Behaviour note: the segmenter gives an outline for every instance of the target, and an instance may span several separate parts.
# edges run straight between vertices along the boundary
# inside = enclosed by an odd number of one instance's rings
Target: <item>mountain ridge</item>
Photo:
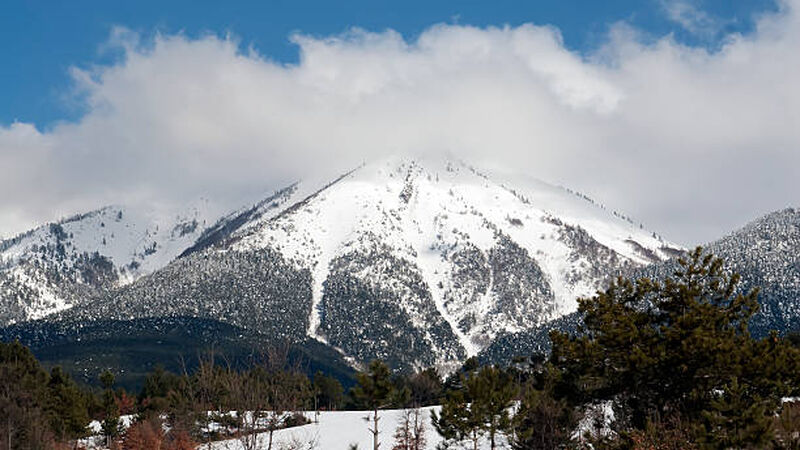
[[[193,229],[193,241],[174,253],[172,261],[124,285],[106,289],[46,320],[87,321],[185,315],[217,319],[277,338],[312,338],[335,348],[355,363],[379,357],[405,367],[433,366],[451,367],[486,348],[499,336],[536,327],[575,309],[575,297],[590,294],[614,273],[669,258],[681,249],[579,194],[538,181],[512,186],[459,161],[397,157],[357,167],[325,182],[296,182],[253,204],[221,218],[201,231]]]
[[[791,207],[772,212],[753,220],[717,240],[703,245],[704,251],[722,259],[726,273],[738,273],[741,277],[737,292],[748,292],[753,289],[758,289],[759,309],[749,323],[751,332],[756,337],[766,337],[772,329],[782,335],[800,330],[800,208]],[[549,331],[554,329],[567,332],[575,332],[582,321],[578,313],[572,313],[545,324],[520,333],[510,333],[500,337],[481,353],[481,357],[487,361],[511,363],[513,357],[549,351]],[[630,271],[627,276],[634,278],[664,279],[671,276],[678,268],[678,262],[674,259]]]

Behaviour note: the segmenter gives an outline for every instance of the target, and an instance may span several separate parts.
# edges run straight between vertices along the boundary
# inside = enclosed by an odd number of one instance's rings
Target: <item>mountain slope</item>
[[[746,291],[758,287],[760,309],[751,322],[751,330],[758,335],[765,335],[771,330],[778,330],[781,334],[795,330],[800,330],[800,209],[788,208],[767,215],[750,223],[741,229],[708,245],[707,250],[725,260],[730,271],[742,275],[741,289]]]
[[[759,310],[750,322],[751,330],[755,336],[765,336],[771,330],[776,330],[782,334],[794,330],[800,330],[800,209],[788,208],[783,210],[774,212],[753,221],[736,231],[705,246],[706,251],[724,260],[726,270],[730,273],[737,273],[741,275],[740,291],[746,291],[759,288]],[[658,278],[669,276],[675,271],[677,264],[674,260],[666,263],[644,268],[636,275]]]
[[[759,288],[759,310],[750,322],[751,333],[757,337],[766,336],[772,329],[782,334],[800,330],[800,209],[789,208],[771,213],[752,222],[740,229],[704,247],[706,251],[724,260],[726,272],[741,274],[739,290],[745,292]],[[549,351],[548,330],[575,331],[581,320],[577,314],[570,314],[541,326],[528,330],[503,336],[483,351],[482,356],[485,360],[510,362],[514,356],[526,356],[533,353]],[[670,260],[665,262],[636,269],[627,274],[635,278],[642,277],[661,279],[671,276],[678,268],[677,260]]]
[[[360,167],[325,182],[301,182],[288,186],[254,205],[223,217],[202,232],[195,228],[163,255],[181,256],[157,271],[130,273],[117,254],[98,254],[108,262],[109,282],[92,289],[83,302],[26,312],[29,318],[64,309],[46,319],[76,327],[103,320],[131,321],[150,317],[195,317],[216,320],[259,334],[263,339],[298,341],[310,337],[333,347],[355,364],[379,357],[398,367],[452,367],[489,346],[497,337],[532,329],[575,310],[575,298],[593,293],[611,275],[667,259],[681,249],[576,193],[534,180],[520,180],[511,186],[460,162],[395,158]],[[89,285],[76,274],[77,282],[66,285]]]
[[[222,219],[183,252],[184,257],[130,285],[101,296],[92,303],[55,316],[60,320],[81,322],[104,319],[128,320],[141,317],[188,315],[211,318],[283,339],[313,338],[329,344],[357,363],[380,357],[399,367],[452,366],[485,348],[499,335],[527,330],[574,310],[576,297],[592,293],[613,273],[665,259],[680,249],[574,193],[535,181],[512,188],[460,162],[410,160],[398,158],[358,168],[327,183],[298,183],[280,191],[253,207]]]
[[[200,202],[179,213],[162,216],[128,207],[111,206],[42,226],[0,243],[0,325],[44,317],[55,312],[67,309],[79,302],[127,284],[166,265],[194,242],[207,225],[207,202]]]

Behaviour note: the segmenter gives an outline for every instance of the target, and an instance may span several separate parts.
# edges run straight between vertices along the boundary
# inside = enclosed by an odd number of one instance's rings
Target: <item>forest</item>
[[[368,411],[365,433],[373,433],[376,449],[379,433],[393,433],[396,450],[427,449],[423,421],[429,421],[442,440],[438,448],[503,448],[524,449],[663,449],[800,448],[800,403],[792,399],[800,395],[800,335],[772,333],[762,339],[750,336],[749,321],[759,308],[757,290],[741,291],[739,276],[726,271],[724,262],[699,248],[683,259],[674,274],[659,280],[618,278],[595,296],[578,300],[583,326],[575,333],[551,331],[552,350],[549,354],[521,355],[508,366],[486,365],[474,357],[445,377],[432,368],[411,372],[397,371],[378,359],[357,372],[354,384],[319,372],[307,377],[300,362],[289,359],[286,345],[266,348],[245,367],[235,366],[211,349],[200,357],[198,366],[176,374],[158,367],[147,375],[138,393],[116,386],[113,368],[102,373],[94,386],[80,385],[60,367],[44,368],[26,347],[17,342],[0,343],[0,449],[64,449],[82,446],[91,421],[97,421],[106,447],[124,449],[187,449],[222,439],[237,439],[245,449],[263,448],[255,436],[269,436],[267,448],[272,450],[272,434],[280,429],[307,424],[317,411],[350,410]],[[406,409],[405,421],[395,429],[379,421],[385,409]],[[420,414],[420,407],[440,405],[431,416]]]

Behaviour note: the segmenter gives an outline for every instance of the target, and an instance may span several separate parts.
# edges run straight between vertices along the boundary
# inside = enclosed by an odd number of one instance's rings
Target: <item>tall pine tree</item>
[[[372,417],[365,419],[372,422],[369,429],[373,437],[373,450],[378,450],[380,445],[379,440],[380,429],[379,424],[380,418],[379,411],[390,406],[394,392],[394,386],[391,380],[391,373],[389,368],[386,364],[379,360],[375,360],[370,363],[367,371],[358,373],[356,377],[358,384],[351,390],[351,395],[360,406],[372,411]]]
[[[491,450],[497,448],[497,437],[508,432],[512,426],[509,409],[517,390],[514,382],[506,372],[491,366],[487,366],[467,373],[460,373],[456,387],[448,392],[440,413],[433,415],[433,426],[448,441],[470,441],[473,449],[477,449],[480,439],[485,435],[489,440]]]
[[[579,311],[583,314],[585,326],[577,335],[551,332],[553,347],[550,362],[561,371],[560,393],[576,404],[612,399],[616,405],[617,428],[643,430],[651,420],[661,421],[675,416],[695,423],[703,428],[697,435],[726,433],[746,415],[749,422],[759,422],[748,430],[734,430],[740,442],[758,443],[769,435],[767,424],[780,406],[780,397],[798,390],[799,352],[775,336],[759,341],[750,337],[748,322],[758,308],[757,291],[741,292],[737,289],[740,276],[725,271],[722,261],[697,248],[688,258],[680,260],[680,269],[664,281],[618,279],[605,291],[592,298],[579,300]],[[731,411],[730,402],[753,405],[755,409]]]

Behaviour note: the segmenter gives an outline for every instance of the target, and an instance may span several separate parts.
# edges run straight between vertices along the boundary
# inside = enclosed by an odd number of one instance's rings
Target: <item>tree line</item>
[[[156,448],[180,450],[194,448],[200,444],[225,439],[237,438],[245,449],[272,448],[272,434],[279,429],[309,423],[317,414],[302,414],[307,411],[364,410],[434,405],[441,400],[443,381],[434,369],[430,369],[411,374],[393,373],[384,363],[377,363],[387,374],[385,389],[392,395],[375,406],[366,378],[357,374],[358,384],[347,391],[338,379],[318,371],[311,377],[307,376],[300,361],[290,362],[288,345],[271,348],[252,360],[245,368],[236,368],[222,355],[211,352],[201,355],[195,368],[176,374],[158,366],[147,375],[139,392],[129,392],[115,385],[115,375],[108,369],[98,376],[98,387],[80,385],[58,366],[46,371],[29,349],[18,342],[0,343],[0,450],[25,449],[76,448],[82,439],[98,431],[108,447],[134,450]],[[416,420],[417,427],[429,418],[409,416],[409,420]],[[123,426],[122,416],[132,417],[130,427]],[[87,428],[92,421],[99,423],[99,430],[92,431]]]
[[[432,415],[432,425],[444,441],[437,448],[477,448],[484,443],[493,449],[501,446],[516,449],[763,449],[800,449],[800,335],[791,332],[784,338],[774,332],[762,339],[752,338],[748,325],[759,307],[757,290],[741,291],[739,275],[727,272],[723,261],[698,248],[679,261],[679,270],[662,280],[618,278],[595,296],[578,300],[583,324],[576,333],[551,332],[552,351],[547,355],[527,355],[508,367],[482,366],[473,358],[444,382],[440,410]],[[388,404],[392,395],[387,368],[375,361],[366,373],[359,374],[359,386],[366,386],[372,412],[370,429],[376,445],[381,405]]]
[[[531,355],[506,368],[486,367],[463,371],[455,389],[449,390],[439,415],[433,418],[435,427],[448,443],[471,442],[476,450],[480,439],[485,439],[495,449],[498,433],[512,449],[598,448],[617,449],[800,449],[800,355],[800,335],[793,333],[781,338],[775,331],[762,340],[751,337],[748,326],[759,307],[757,290],[745,292],[739,288],[740,277],[727,271],[723,262],[698,248],[679,261],[679,270],[663,280],[617,278],[607,289],[590,298],[578,300],[584,325],[575,333],[551,331],[552,352],[548,355]]]
[[[0,344],[0,449],[73,448],[86,431],[90,419],[98,420],[108,447],[128,449],[183,449],[220,439],[239,439],[244,449],[273,448],[273,432],[313,420],[299,411],[350,409],[366,411],[364,432],[372,434],[373,450],[378,450],[380,433],[393,433],[396,450],[418,450],[427,447],[426,424],[430,423],[442,441],[438,448],[471,448],[556,449],[560,448],[663,449],[800,448],[800,404],[786,400],[800,395],[800,336],[793,334],[755,339],[749,334],[748,323],[759,307],[757,291],[743,292],[738,288],[739,276],[727,272],[722,261],[697,249],[680,262],[680,269],[664,280],[618,278],[596,296],[578,300],[584,325],[575,333],[551,332],[552,350],[549,355],[528,355],[505,367],[483,365],[474,357],[444,380],[433,368],[410,374],[397,373],[378,359],[356,374],[354,386],[347,391],[337,379],[318,373],[309,378],[298,363],[288,363],[288,348],[272,348],[244,369],[235,369],[221,355],[205,354],[195,369],[177,374],[158,368],[148,374],[140,391],[132,395],[114,386],[114,375],[106,370],[100,377],[102,389],[80,387],[58,367],[45,371],[26,347],[16,342]],[[383,409],[405,409],[399,424],[382,424]],[[137,418],[127,430],[120,426],[120,415],[133,415]],[[421,413],[422,406],[441,405],[431,416]]]

